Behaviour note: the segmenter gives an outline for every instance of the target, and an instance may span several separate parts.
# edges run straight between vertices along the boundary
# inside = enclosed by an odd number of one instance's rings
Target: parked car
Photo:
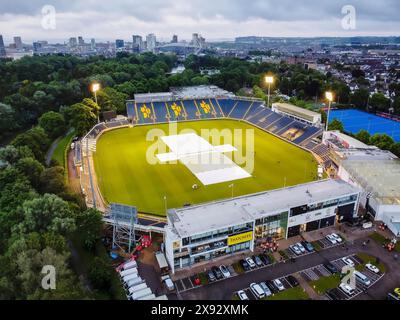
[[[330,243],[334,245],[338,243],[337,242],[336,238],[332,237],[332,235],[330,234],[325,237]]]
[[[259,284],[262,289],[264,290],[265,294],[267,297],[272,295],[272,293],[270,289],[266,283],[264,282],[262,282]]]
[[[298,246],[294,244],[293,245],[289,245],[291,246],[289,247],[293,253],[295,253],[297,255],[301,255],[301,251],[299,247],[298,249]]]
[[[278,289],[273,282],[274,281],[268,280],[264,282],[266,283],[266,284],[271,291],[273,293],[277,293],[279,290]]]
[[[338,270],[336,266],[329,262],[327,263],[326,263],[323,265],[327,270],[333,274],[338,273]]]
[[[296,287],[299,286],[299,282],[298,281],[293,275],[289,275],[288,277],[287,275],[287,279],[290,284],[292,287]]]
[[[209,282],[213,282],[216,281],[216,278],[213,272],[214,271],[209,270],[207,273],[207,275]]]
[[[346,293],[351,296],[352,295],[355,293],[354,289],[350,287],[351,286],[345,283],[340,283],[339,288],[343,290]]]
[[[300,242],[295,244],[297,245],[297,246],[300,250],[303,255],[306,251],[306,250]]]
[[[244,290],[241,290],[237,292],[237,294],[240,300],[249,300],[248,296],[247,295]]]
[[[302,244],[305,249],[309,252],[314,252],[315,250],[315,249],[311,243],[306,241],[303,241]]]
[[[349,257],[345,257],[341,259],[342,261],[343,262],[347,265],[351,267],[354,267],[355,265],[355,264]]]
[[[265,293],[263,289],[261,288],[259,284],[255,283],[251,283],[250,285],[250,289],[255,296],[256,298],[260,299],[265,297]]]
[[[239,262],[239,263],[242,267],[244,271],[249,271],[251,269],[249,265],[246,260],[242,259]]]
[[[332,289],[327,291],[327,295],[333,300],[343,300],[342,296],[338,293],[336,288],[334,289]]]
[[[380,272],[379,268],[374,265],[370,263],[367,263],[365,266],[367,269],[377,274]]]
[[[174,291],[175,289],[174,283],[172,281],[169,277],[164,280],[165,285],[169,291]]]
[[[279,291],[281,291],[285,290],[285,288],[281,281],[278,279],[274,279],[276,280],[273,280],[274,285],[276,286]]]
[[[253,256],[253,260],[254,260],[256,265],[259,267],[263,266],[263,263],[259,256]]]
[[[370,286],[371,284],[371,280],[364,274],[358,271],[354,271],[354,274],[357,280],[364,284],[366,286]]]
[[[268,256],[269,255],[264,254],[260,254],[259,256],[262,261],[265,265],[269,265],[271,262]]]
[[[216,278],[216,279],[220,280],[218,279],[223,279],[223,275],[219,268],[215,266],[214,265],[211,269],[213,272]]]
[[[228,269],[225,265],[222,265],[218,268],[220,268],[220,270],[225,278],[229,278],[231,275],[230,271]]]
[[[248,257],[245,259],[248,264],[252,269],[256,267],[256,265],[252,258]]]
[[[331,233],[331,237],[335,238],[337,242],[337,243],[341,243],[343,241],[341,237],[337,234],[335,233]]]

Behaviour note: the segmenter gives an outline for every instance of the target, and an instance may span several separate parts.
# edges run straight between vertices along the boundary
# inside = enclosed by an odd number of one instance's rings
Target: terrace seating
[[[294,120],[290,118],[286,117],[282,117],[282,118],[276,121],[270,126],[267,129],[267,130],[278,134],[287,128],[290,124],[294,122]]]
[[[320,128],[315,127],[311,126],[307,126],[304,133],[299,137],[293,140],[294,143],[299,144],[305,141],[310,138],[311,138],[320,133],[322,133],[322,129]]]
[[[235,105],[236,103],[236,101],[232,99],[218,99],[215,101],[217,101],[223,112],[225,117],[229,116],[228,115],[231,111]]]
[[[253,103],[252,101],[241,100],[237,100],[237,102],[236,104],[228,116],[231,118],[238,119],[243,119],[244,116],[249,108]]]
[[[150,101],[149,103],[137,103],[136,106],[138,117],[138,123],[154,123],[154,115]]]
[[[266,128],[273,124],[275,122],[282,118],[282,116],[278,114],[271,111],[271,113],[265,120],[262,125],[263,128]]]
[[[134,102],[127,102],[127,114],[128,118],[132,119],[136,117],[136,114]]]
[[[210,102],[216,112],[216,116],[219,117],[224,117],[224,113],[222,109],[218,103],[216,99],[209,99]]]
[[[153,102],[153,107],[155,114],[156,122],[164,122],[168,121],[167,115],[168,115],[166,106],[165,102]]]
[[[185,120],[185,115],[186,117],[185,111],[181,103],[181,101],[170,101],[165,103],[168,109],[169,121],[174,121]]]
[[[195,100],[194,101],[194,102],[198,109],[200,113],[200,116],[202,119],[213,118],[215,117],[216,113],[213,108],[213,107],[209,101],[207,100],[209,99],[203,99],[197,100],[199,99]]]
[[[311,151],[321,158],[324,163],[327,163],[330,159],[330,154],[329,149],[325,144],[321,143],[317,145]]]
[[[183,102],[187,116],[187,119],[199,119],[198,112],[197,108],[193,100],[185,100]]]

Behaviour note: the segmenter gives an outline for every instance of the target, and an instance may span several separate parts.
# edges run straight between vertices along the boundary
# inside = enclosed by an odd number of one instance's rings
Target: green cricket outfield
[[[233,120],[204,120],[200,121],[176,123],[177,132],[172,132],[167,124],[157,124],[118,129],[104,133],[98,140],[94,157],[95,170],[98,182],[102,195],[106,202],[110,203],[114,202],[138,207],[139,212],[147,213],[165,216],[165,204],[169,208],[181,207],[187,204],[197,204],[210,201],[229,198],[233,195],[237,196],[309,182],[317,179],[317,163],[312,154],[275,136],[246,123]],[[203,185],[185,165],[178,161],[174,163],[149,163],[147,154],[158,154],[154,147],[156,141],[160,146],[163,142],[158,138],[162,131],[166,135],[174,135],[188,129],[192,130],[214,145],[226,143],[226,141],[212,136],[222,131],[239,133],[232,143],[238,150],[225,155],[241,167],[250,173],[252,177],[209,185]],[[254,134],[254,152],[250,147],[250,142],[246,140],[246,130],[251,130]],[[206,139],[201,130],[214,129]],[[240,161],[246,153],[251,160],[246,163]],[[152,141],[148,141],[147,136],[149,132],[155,134]],[[191,188],[195,184],[199,185],[198,189]],[[250,164],[254,163],[253,170]]]

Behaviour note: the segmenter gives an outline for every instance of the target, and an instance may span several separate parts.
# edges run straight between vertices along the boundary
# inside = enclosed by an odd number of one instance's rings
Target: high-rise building
[[[116,49],[123,48],[124,48],[124,40],[120,39],[117,39],[115,42]]]
[[[0,35],[0,57],[4,57],[6,56],[6,52],[4,44],[2,35]]]
[[[23,48],[22,41],[21,37],[17,36],[15,38],[14,36],[14,40],[15,48],[18,50],[22,50]]]
[[[96,47],[96,43],[94,38],[92,38],[91,41],[91,48],[93,51]]]
[[[205,45],[205,38],[204,38],[200,35],[197,33],[193,33],[192,36],[192,45],[199,48],[203,48]]]
[[[41,49],[42,47],[42,43],[40,42],[33,42],[33,49],[34,53],[38,53]]]
[[[154,52],[154,51],[156,47],[156,37],[153,33],[146,35],[147,49],[149,51]]]
[[[85,42],[82,36],[79,36],[78,38],[78,42],[79,46],[83,46],[85,43]]]
[[[178,36],[177,35],[173,35],[171,43],[177,43],[178,41]]]
[[[132,37],[132,41],[133,43],[132,48],[134,52],[141,52],[143,49],[143,41],[141,36],[139,35],[133,35]]]
[[[69,40],[69,46],[72,47],[73,47],[77,46],[77,39],[75,37],[71,37]]]

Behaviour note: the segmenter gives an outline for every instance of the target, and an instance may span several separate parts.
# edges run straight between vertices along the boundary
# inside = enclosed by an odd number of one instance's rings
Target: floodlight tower
[[[329,119],[330,114],[331,104],[333,100],[333,93],[331,91],[327,91],[325,94],[325,96],[328,101],[328,110],[327,115],[326,126],[325,131],[328,131]]]
[[[265,81],[268,85],[268,94],[267,103],[267,107],[269,107],[270,101],[270,89],[271,85],[274,81],[274,77],[272,76],[266,76],[265,79]]]
[[[94,94],[95,98],[96,105],[98,104],[97,99],[97,91],[100,90],[100,84],[98,83],[93,83],[91,89]],[[99,111],[97,117],[98,123],[100,122],[99,117]]]

